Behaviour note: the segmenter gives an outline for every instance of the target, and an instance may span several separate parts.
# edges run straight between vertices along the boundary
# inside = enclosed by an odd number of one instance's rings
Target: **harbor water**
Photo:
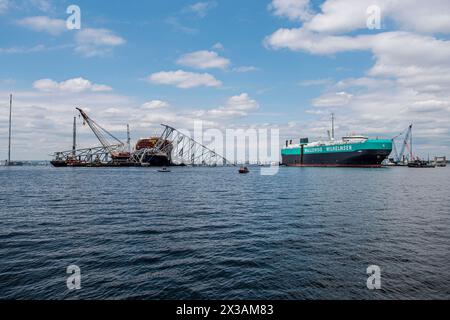
[[[0,299],[334,299],[450,299],[450,168],[420,169],[398,168],[365,169],[359,168],[281,168],[275,176],[260,176],[258,167],[252,167],[248,175],[239,175],[236,168],[206,168],[176,167],[169,173],[160,173],[154,168],[89,168],[1,167],[0,175]],[[81,269],[81,290],[69,290],[66,284],[67,276],[66,270],[72,264]],[[381,290],[367,289],[367,268],[372,264],[381,268]]]

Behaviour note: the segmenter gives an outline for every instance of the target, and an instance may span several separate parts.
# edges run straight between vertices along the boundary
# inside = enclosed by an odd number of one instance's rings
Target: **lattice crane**
[[[123,158],[129,158],[131,153],[124,151],[125,145],[123,142],[107,130],[102,127],[91,118],[87,114],[85,111],[80,108],[76,108],[79,112],[83,120],[83,125],[87,124],[93,132],[105,150],[111,155],[112,159]],[[108,138],[112,140],[112,142],[109,141]]]
[[[406,149],[408,149],[410,156],[410,161],[414,161],[414,158],[412,150],[412,123],[405,131],[396,136],[392,139],[393,144],[394,162],[397,163],[402,162],[405,154]],[[397,148],[395,140],[403,135],[405,136],[402,142],[401,146],[400,153],[397,152]]]

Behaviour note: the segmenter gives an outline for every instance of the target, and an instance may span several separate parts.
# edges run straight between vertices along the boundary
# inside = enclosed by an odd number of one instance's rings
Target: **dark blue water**
[[[253,299],[257,298],[272,299],[387,299],[450,298],[450,168],[420,169],[281,168],[277,176],[259,176],[257,167],[248,175],[238,175],[235,168],[174,168],[171,173],[159,173],[154,169],[77,169],[29,168],[0,168],[0,298],[39,299]],[[73,264],[81,267],[81,290],[69,291],[66,286],[66,267]],[[366,268],[373,264],[381,267],[382,290],[368,290]]]

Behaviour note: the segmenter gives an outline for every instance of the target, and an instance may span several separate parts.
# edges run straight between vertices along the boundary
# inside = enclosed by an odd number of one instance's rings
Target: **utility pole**
[[[9,119],[9,134],[8,151],[8,160],[7,165],[9,166],[11,162],[11,130],[12,112],[12,94],[10,94],[10,102]]]
[[[76,117],[74,117],[73,126],[73,137],[72,154],[74,158],[76,154]]]

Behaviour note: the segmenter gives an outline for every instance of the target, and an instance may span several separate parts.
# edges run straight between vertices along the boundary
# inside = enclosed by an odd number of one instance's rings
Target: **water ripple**
[[[447,198],[450,187],[450,168],[430,170],[387,169],[281,168],[279,174],[273,177],[260,176],[255,168],[246,176],[238,175],[234,168],[174,168],[171,174],[160,175],[153,169],[79,169],[25,168],[0,168],[0,299],[248,299],[450,299],[450,272],[448,267],[450,247],[450,203]],[[82,290],[70,292],[66,286],[66,267],[72,264],[78,265],[82,271]],[[372,291],[366,288],[366,267],[372,264],[380,265],[382,272],[382,290]]]

